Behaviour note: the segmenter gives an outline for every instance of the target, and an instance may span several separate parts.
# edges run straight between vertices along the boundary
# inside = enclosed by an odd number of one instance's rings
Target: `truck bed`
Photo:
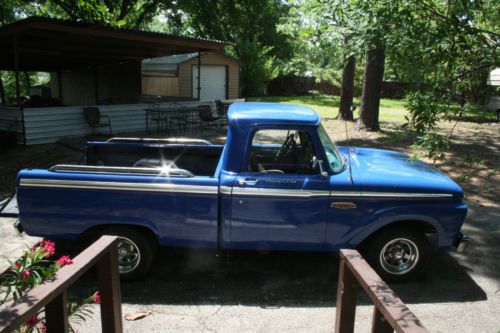
[[[214,176],[223,149],[223,145],[168,143],[141,141],[130,141],[102,142],[88,142],[85,158],[85,164],[92,166],[127,167],[148,168],[155,168],[168,167],[186,170],[197,176]]]

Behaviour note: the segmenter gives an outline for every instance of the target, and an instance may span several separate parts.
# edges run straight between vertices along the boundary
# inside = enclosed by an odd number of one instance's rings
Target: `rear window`
[[[283,174],[314,174],[318,172],[312,166],[312,161],[315,154],[314,147],[309,133],[301,130],[265,129],[256,132],[253,138],[250,153],[248,171],[255,172]]]

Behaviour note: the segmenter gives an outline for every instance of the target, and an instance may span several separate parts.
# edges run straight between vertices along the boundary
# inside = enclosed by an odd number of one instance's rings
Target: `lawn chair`
[[[198,107],[198,112],[200,121],[200,125],[202,132],[204,127],[204,123],[206,123],[208,128],[210,124],[220,120],[220,116],[215,116],[212,112],[211,107],[208,105],[201,105],[199,106]]]
[[[95,135],[95,129],[105,127],[109,128],[109,135],[112,136],[112,127],[110,118],[106,115],[101,115],[99,108],[94,106],[89,107],[84,107],[83,110],[84,117],[87,123],[92,129],[92,135]]]
[[[220,122],[221,128],[223,124],[228,122],[228,109],[231,103],[223,102],[220,100],[215,100],[216,109],[217,113],[220,117]]]

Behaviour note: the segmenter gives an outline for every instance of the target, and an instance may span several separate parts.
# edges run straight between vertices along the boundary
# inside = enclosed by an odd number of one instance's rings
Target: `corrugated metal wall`
[[[15,130],[22,133],[21,119],[22,119],[21,111],[19,108],[11,107],[6,107],[0,106],[0,130]]]
[[[63,137],[78,137],[92,134],[92,130],[85,121],[83,114],[83,106],[71,107],[33,108],[24,108],[24,114],[26,137],[26,144],[31,145],[56,142]],[[106,115],[110,117],[114,134],[132,132],[138,132],[145,131],[146,127],[146,114],[145,110],[151,104],[131,104],[127,105],[105,105],[99,106],[102,115]],[[210,105],[214,107],[214,101],[192,101],[177,103],[185,106]],[[108,128],[100,128],[95,132],[106,134],[108,133]],[[160,103],[158,107],[165,108],[173,105],[172,103]]]
[[[22,131],[23,133],[22,122],[22,118],[21,109],[13,107],[8,107],[0,106],[0,131],[13,131],[18,133],[17,138],[18,142],[21,143],[23,142],[23,138]]]

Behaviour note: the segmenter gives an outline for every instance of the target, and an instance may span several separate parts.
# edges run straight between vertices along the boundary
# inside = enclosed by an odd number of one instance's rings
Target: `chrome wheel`
[[[387,242],[380,253],[380,263],[382,268],[387,272],[391,274],[402,275],[407,273],[413,269],[417,264],[419,260],[419,252],[418,248],[414,242],[405,238],[397,238]]]
[[[128,238],[123,237],[119,237],[118,244],[119,268],[120,273],[127,273],[132,271],[138,267],[141,261],[141,255],[138,247],[133,241]]]

